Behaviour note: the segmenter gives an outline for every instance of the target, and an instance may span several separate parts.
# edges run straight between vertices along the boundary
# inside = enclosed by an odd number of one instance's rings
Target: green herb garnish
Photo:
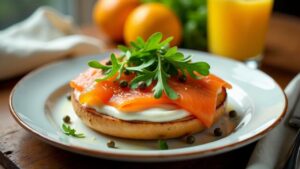
[[[166,141],[164,140],[158,140],[159,148],[161,150],[167,150],[168,149],[168,145]]]
[[[71,128],[70,126],[66,124],[62,124],[62,128],[64,132],[64,134],[69,135],[67,136],[72,136],[78,138],[85,138],[85,135],[82,133],[76,133],[76,130]]]
[[[198,79],[199,77],[196,72],[202,75],[208,75],[210,66],[205,62],[191,62],[191,56],[184,57],[183,53],[179,52],[176,47],[169,48],[169,42],[174,38],[170,37],[163,41],[162,42],[163,35],[158,32],[150,36],[146,42],[139,36],[135,42],[131,42],[131,47],[121,46],[123,45],[117,47],[122,51],[121,56],[117,58],[113,53],[110,57],[111,65],[104,65],[96,61],[91,61],[87,64],[91,67],[98,69],[102,69],[105,75],[103,78],[95,80],[98,81],[106,80],[116,76],[116,80],[118,81],[124,72],[134,73],[137,75],[128,83],[133,90],[139,87],[140,82],[145,82],[147,87],[154,82],[155,85],[153,89],[155,99],[156,98],[161,98],[163,91],[169,98],[174,100],[178,98],[178,94],[169,86],[168,79],[173,76],[184,75],[184,76],[188,75],[193,78]]]

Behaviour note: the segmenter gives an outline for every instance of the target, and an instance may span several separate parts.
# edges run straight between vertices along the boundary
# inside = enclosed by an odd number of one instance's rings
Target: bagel
[[[94,109],[80,104],[78,100],[77,100],[73,91],[71,95],[71,101],[73,106],[76,113],[83,122],[89,127],[101,133],[108,135],[122,138],[146,140],[175,138],[184,136],[200,132],[206,129],[205,125],[192,115],[184,118],[172,121],[164,122],[133,121],[127,121],[123,120],[98,112]],[[215,113],[214,122],[217,122],[219,119],[225,112],[227,96],[226,89],[222,88],[221,92],[218,94],[217,101],[217,105]]]

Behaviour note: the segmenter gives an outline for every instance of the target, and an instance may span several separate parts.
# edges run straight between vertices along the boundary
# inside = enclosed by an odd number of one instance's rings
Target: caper
[[[146,89],[147,87],[147,86],[146,82],[142,81],[141,80],[138,84],[138,88],[142,90]]]
[[[117,148],[115,146],[115,142],[111,140],[108,142],[107,143],[107,147],[112,148]]]
[[[231,110],[229,113],[229,117],[232,118],[236,117],[237,116],[237,112],[235,110]]]
[[[121,80],[119,84],[121,88],[126,88],[128,86],[128,82],[124,80]]]
[[[186,143],[191,144],[193,144],[195,141],[196,140],[194,136],[192,135],[190,135],[186,137]]]
[[[67,115],[63,117],[63,121],[66,123],[70,123],[71,121],[71,119],[69,115]]]
[[[214,131],[214,135],[218,137],[221,136],[222,136],[222,132],[221,128],[215,128]]]
[[[112,64],[111,60],[109,60],[104,64],[108,65],[112,65]]]
[[[188,80],[187,79],[185,75],[180,75],[178,78],[179,82],[184,83]]]
[[[67,94],[67,98],[70,102],[71,98],[71,95],[69,94]]]
[[[124,73],[126,75],[130,75],[130,71],[129,70],[125,70]]]

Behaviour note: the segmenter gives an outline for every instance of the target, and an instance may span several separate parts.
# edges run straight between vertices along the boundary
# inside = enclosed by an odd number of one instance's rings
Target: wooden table
[[[39,140],[23,129],[17,124],[9,113],[8,102],[9,94],[12,88],[21,77],[0,82],[0,162],[6,169],[18,169],[62,168],[118,168],[116,167],[125,168],[183,168],[207,168],[219,169],[226,168],[245,168],[254,147],[255,143],[249,145],[233,151],[219,155],[205,158],[186,161],[162,163],[138,163],[122,162],[98,159],[71,153],[51,146]],[[261,69],[272,77],[284,88],[288,83],[300,70],[300,19],[278,14],[274,14],[271,20],[270,27],[267,37],[267,45],[265,55]],[[103,38],[103,36],[93,28],[89,27],[84,29],[85,34]]]

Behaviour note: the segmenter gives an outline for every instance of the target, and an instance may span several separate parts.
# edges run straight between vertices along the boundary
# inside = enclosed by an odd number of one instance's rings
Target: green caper
[[[186,137],[186,143],[191,144],[193,144],[195,141],[196,140],[194,136],[192,135],[190,135]]]
[[[111,140],[108,142],[107,143],[107,147],[112,148],[117,148],[115,146],[115,142]]]
[[[214,132],[214,135],[218,137],[221,136],[222,136],[223,133],[222,132],[221,128],[217,128],[219,127],[215,128],[213,134]]]
[[[126,88],[128,86],[128,82],[125,80],[121,80],[119,84],[121,88]]]
[[[71,101],[69,100],[71,100],[71,95],[69,94],[67,94],[67,100]]]
[[[185,75],[180,75],[178,78],[179,82],[184,83],[188,80],[187,79]]]
[[[146,82],[142,81],[141,80],[138,84],[138,88],[142,90],[146,89],[147,87],[147,86]]]
[[[64,122],[69,124],[71,121],[71,119],[69,115],[67,115],[63,117],[63,120]]]
[[[235,110],[231,110],[229,113],[229,117],[232,118],[236,117],[237,116],[237,112]]]
[[[124,73],[126,75],[130,75],[131,74],[129,70],[125,70]]]
[[[111,60],[109,60],[104,64],[108,65],[112,65],[112,64]]]

